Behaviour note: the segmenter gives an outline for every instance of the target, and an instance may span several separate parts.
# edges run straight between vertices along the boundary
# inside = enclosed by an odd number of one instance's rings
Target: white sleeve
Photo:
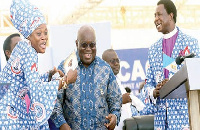
[[[132,105],[134,105],[138,111],[144,110],[143,109],[145,106],[145,104],[138,98],[132,94],[130,96],[132,101]]]
[[[154,89],[151,89],[149,94],[150,100],[154,103],[152,104],[156,104],[157,98],[154,98],[153,93]]]

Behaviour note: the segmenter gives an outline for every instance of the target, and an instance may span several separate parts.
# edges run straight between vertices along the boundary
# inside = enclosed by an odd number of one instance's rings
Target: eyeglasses
[[[93,42],[89,44],[85,43],[82,43],[81,46],[84,50],[85,49],[89,47],[92,49],[96,47],[96,43]]]
[[[110,60],[110,62],[111,64],[115,64],[120,62],[119,59],[114,59]]]

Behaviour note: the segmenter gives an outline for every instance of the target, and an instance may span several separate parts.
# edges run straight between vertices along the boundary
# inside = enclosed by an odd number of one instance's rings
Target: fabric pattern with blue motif
[[[119,123],[120,115],[120,111],[122,100],[121,92],[117,83],[116,78],[111,69],[109,65],[104,61],[98,57],[93,61],[87,68],[83,66],[78,56],[78,62],[79,60],[77,71],[78,69],[78,76],[76,82],[72,84],[69,84],[66,90],[66,98],[63,104],[63,90],[59,91],[55,107],[51,118],[54,122],[57,127],[59,127],[66,122],[72,129],[79,129],[83,130],[94,129],[108,129],[104,125],[104,123],[108,123],[108,121],[105,117],[110,113],[116,115]],[[63,63],[62,61],[58,68],[64,72]],[[63,105],[63,110],[62,108]]]
[[[151,100],[148,100],[145,95],[146,95],[144,88],[142,88],[140,93],[139,93],[138,97],[145,105],[144,109],[141,111],[139,111],[139,115],[151,115],[149,114],[153,115],[155,110],[154,111],[155,107],[155,104],[152,103]]]
[[[20,41],[15,47],[11,56],[6,65],[3,69],[0,76],[0,83],[11,83],[10,87],[7,92],[0,101],[0,129],[10,129],[14,130],[25,129],[48,129],[48,125],[47,121],[50,116],[52,111],[54,107],[58,89],[59,81],[43,82],[48,80],[48,74],[43,75],[41,79],[38,70],[38,58],[36,50],[32,47],[28,41]],[[29,103],[27,100],[30,100],[30,105]]]
[[[173,129],[180,129],[189,127],[188,107],[187,103],[187,99],[183,98],[177,99],[159,99],[158,97],[156,104],[155,112],[154,125],[154,129],[168,129],[172,130]],[[159,81],[157,79],[158,77],[163,80],[164,78],[163,64],[162,57],[162,38],[159,40],[149,48],[149,56],[148,58],[150,66],[147,71],[147,77],[146,75],[147,81],[145,86],[145,93],[146,97],[149,101],[149,102],[153,100],[150,97],[150,90],[154,90],[156,86]],[[178,36],[175,43],[172,53],[171,57],[175,59],[175,58],[179,56],[182,51],[187,47],[189,48],[190,53],[195,53],[197,58],[199,58],[200,56],[198,42],[196,39],[183,33],[177,28],[179,32],[178,31]],[[175,74],[174,73],[170,71],[169,73],[169,77],[170,77]],[[182,65],[178,65],[177,67],[178,71],[180,69]]]
[[[45,18],[41,12],[36,6],[31,4],[29,1],[30,0],[12,0],[12,3],[10,9],[10,14],[11,20],[15,28],[26,38],[40,25],[42,24],[46,24]]]

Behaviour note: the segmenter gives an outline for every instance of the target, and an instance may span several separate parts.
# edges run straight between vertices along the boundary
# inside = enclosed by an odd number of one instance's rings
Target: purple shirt
[[[176,34],[171,37],[167,39],[163,39],[163,45],[162,43],[163,53],[164,53],[168,56],[172,57],[171,56],[176,40],[178,35],[178,31],[175,33]],[[164,74],[165,78],[168,78],[169,70],[165,69],[164,70]]]

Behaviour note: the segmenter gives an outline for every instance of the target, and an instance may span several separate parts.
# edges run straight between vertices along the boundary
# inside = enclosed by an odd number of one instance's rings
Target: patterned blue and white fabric
[[[138,97],[145,105],[144,109],[141,111],[139,111],[139,115],[151,115],[149,114],[154,115],[155,104],[152,103],[150,99],[149,101],[146,97],[145,91],[144,88],[142,88],[140,93],[139,93]]]
[[[25,41],[20,41],[14,49],[10,58],[0,74],[0,83],[11,83],[10,87],[1,99],[0,102],[0,129],[6,130],[9,129],[15,130],[24,129],[48,129],[48,125],[47,121],[52,113],[55,103],[59,81],[43,82],[48,80],[48,74],[43,75],[41,80],[38,70],[38,58],[36,50],[31,46],[27,40]]]
[[[188,107],[187,103],[187,99],[183,98],[179,99],[159,99],[158,97],[156,104],[155,112],[154,125],[154,129],[180,129],[189,127]],[[150,91],[155,88],[158,82],[163,80],[164,79],[163,60],[162,55],[163,57],[162,46],[162,41],[163,39],[161,38],[154,44],[149,48],[149,54],[148,58],[150,66],[148,69],[146,79],[147,77],[147,81],[145,86],[146,100],[148,100],[152,101],[151,98]],[[189,49],[190,53],[192,53],[192,52],[196,54],[196,57],[200,57],[198,42],[196,39],[189,36],[183,33],[178,29],[178,37],[177,37],[175,45],[173,49],[171,57],[175,59],[177,57],[187,48]],[[170,77],[174,74],[171,70],[169,73],[169,77]],[[178,71],[180,69],[182,65],[178,65],[177,67]]]
[[[77,68],[78,74],[76,82],[72,84],[69,84],[66,90],[66,98],[63,104],[63,90],[59,91],[55,107],[51,117],[57,127],[60,127],[63,123],[67,123],[72,129],[77,130],[85,130],[92,129],[90,130],[99,129],[106,129],[103,123],[108,123],[108,121],[105,117],[110,113],[116,115],[119,123],[120,114],[120,110],[122,102],[122,95],[116,80],[116,78],[112,70],[108,64],[97,56],[94,61],[86,68],[82,63],[78,56],[78,66]],[[58,68],[64,72],[63,65],[64,62],[62,62]],[[63,110],[62,108],[63,105]]]
[[[29,0],[12,0],[12,3],[10,9],[10,14],[11,20],[15,28],[26,38],[40,25],[42,24],[46,24],[46,23],[45,19],[43,15],[37,7],[31,4],[30,4]]]

